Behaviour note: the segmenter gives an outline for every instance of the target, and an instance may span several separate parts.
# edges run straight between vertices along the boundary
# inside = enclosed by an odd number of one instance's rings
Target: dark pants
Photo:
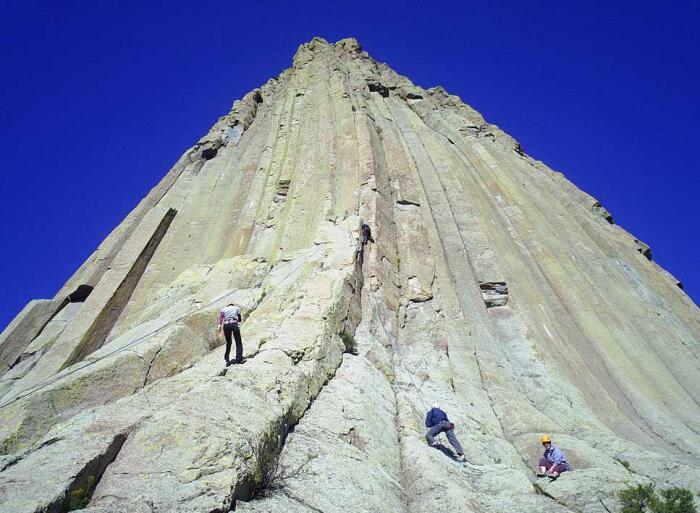
[[[464,453],[461,445],[455,435],[450,422],[444,420],[431,427],[426,436],[427,441],[431,446],[435,444],[434,437],[445,431],[448,440],[455,450],[460,455]]]
[[[544,467],[548,471],[560,473],[564,472],[568,470],[568,464],[553,464],[549,462],[546,458],[542,457],[539,461],[539,466]]]
[[[232,332],[235,340],[236,348],[236,356],[235,361],[239,363],[242,361],[242,344],[240,332],[239,327],[237,323],[229,323],[223,325],[223,330],[226,341],[225,359],[228,363],[230,354],[231,344],[231,336]]]

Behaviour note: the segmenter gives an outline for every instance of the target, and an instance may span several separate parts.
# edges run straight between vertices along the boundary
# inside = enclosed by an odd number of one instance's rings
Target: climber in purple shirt
[[[561,473],[569,470],[569,466],[562,451],[556,447],[552,445],[550,435],[544,434],[541,438],[541,442],[545,449],[543,455],[539,461],[539,471],[538,476],[542,478],[546,476],[553,480],[558,478]]]

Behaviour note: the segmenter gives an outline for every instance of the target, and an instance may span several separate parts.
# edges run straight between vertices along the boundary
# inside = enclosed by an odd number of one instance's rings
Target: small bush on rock
[[[635,487],[629,487],[619,492],[618,497],[622,507],[619,513],[644,513],[653,511],[652,507],[658,500],[655,495],[653,484],[650,483],[645,485],[638,485]]]
[[[696,513],[692,492],[686,489],[676,487],[660,491],[662,503],[662,508],[658,511],[661,513]]]
[[[83,487],[79,487],[69,492],[65,506],[65,511],[74,511],[86,508],[90,501],[90,490],[96,482],[94,476],[88,476],[85,484]]]
[[[353,355],[357,355],[358,353],[357,347],[357,343],[353,334],[345,331],[339,333],[345,347],[345,352]]]
[[[668,489],[662,490],[657,493],[652,483],[644,485],[639,485],[621,490],[618,495],[621,505],[620,513],[696,513],[692,492],[686,489],[676,487]]]

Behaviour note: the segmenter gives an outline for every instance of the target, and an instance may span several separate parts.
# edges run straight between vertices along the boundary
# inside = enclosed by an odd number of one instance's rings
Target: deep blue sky
[[[231,102],[289,66],[297,46],[318,34],[332,42],[352,34],[370,54],[425,87],[441,84],[516,138],[530,155],[539,158],[600,200],[623,227],[651,245],[655,260],[677,276],[697,303],[700,297],[698,183],[700,127],[700,1],[469,2],[402,3],[353,1],[332,6],[332,2],[218,2],[3,1],[0,22],[1,173],[0,232],[3,291],[0,301],[0,330],[31,298],[50,297],[171,166],[230,106]]]

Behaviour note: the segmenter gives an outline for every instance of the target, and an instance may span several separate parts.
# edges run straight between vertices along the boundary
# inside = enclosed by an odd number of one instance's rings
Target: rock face
[[[672,276],[651,261],[651,250],[616,225],[607,210],[556,172],[528,156],[518,143],[442,88],[423,90],[369,57],[352,38],[332,44],[316,39],[299,47],[292,67],[241,99],[196,143],[51,300],[33,300],[0,336],[0,512],[58,512],[82,508],[91,512],[411,512],[603,512],[616,510],[616,490],[641,481],[700,490],[700,313]],[[462,466],[425,443],[424,412],[436,401],[449,413],[470,464]],[[245,364],[226,368],[215,325],[219,309],[232,301],[242,307]],[[575,469],[554,482],[534,477],[541,433],[550,433]],[[362,245],[360,223],[370,224],[375,242]]]

